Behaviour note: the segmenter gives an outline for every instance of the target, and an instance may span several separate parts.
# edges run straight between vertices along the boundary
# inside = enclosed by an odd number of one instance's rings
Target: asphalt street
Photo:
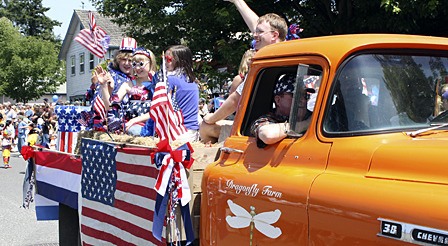
[[[22,188],[26,165],[26,162],[16,153],[12,153],[10,164],[13,168],[4,169],[2,160],[0,163],[0,208],[2,208],[0,215],[0,246],[9,246],[13,245],[28,246],[51,246],[58,245],[58,221],[36,221],[34,202],[29,209],[22,208]]]

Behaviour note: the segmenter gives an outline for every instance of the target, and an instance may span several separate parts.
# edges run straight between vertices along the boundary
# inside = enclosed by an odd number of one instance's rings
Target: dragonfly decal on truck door
[[[252,245],[253,234],[253,230],[254,226],[260,232],[266,236],[273,239],[279,237],[282,233],[281,229],[277,227],[272,226],[271,224],[276,223],[279,219],[281,215],[281,211],[277,209],[273,211],[265,212],[257,214],[255,212],[255,207],[253,206],[250,207],[250,212],[249,212],[239,205],[230,200],[227,201],[227,202],[231,211],[235,216],[230,216],[230,215],[226,217],[227,224],[231,227],[237,229],[244,228],[250,226],[250,245]]]

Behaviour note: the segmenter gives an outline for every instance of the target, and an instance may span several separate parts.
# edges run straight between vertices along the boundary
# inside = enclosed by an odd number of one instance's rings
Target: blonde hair
[[[132,62],[138,62],[142,61],[146,62],[149,61],[150,65],[149,67],[151,68],[152,66],[152,59],[143,54],[137,54],[132,57]]]
[[[141,53],[134,54],[132,57],[132,61],[141,61],[143,60],[148,61],[149,59],[150,64],[149,69],[150,72],[156,72],[157,70],[156,58],[154,54],[151,50],[147,49],[144,50],[148,53],[149,53],[149,58],[148,55]],[[148,59],[137,58],[134,57],[140,56],[138,55],[146,57]]]
[[[255,50],[251,49],[248,49],[244,54],[242,58],[239,66],[238,73],[240,75],[244,75],[248,72],[252,57],[255,55]]]
[[[267,22],[273,29],[279,33],[279,39],[283,41],[287,38],[286,37],[288,29],[285,19],[276,14],[272,13],[269,13],[262,16],[258,19],[258,24],[260,24],[264,22]]]

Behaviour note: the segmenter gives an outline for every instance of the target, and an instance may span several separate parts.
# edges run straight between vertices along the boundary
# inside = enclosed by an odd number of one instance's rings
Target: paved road
[[[9,169],[4,169],[2,160],[0,160],[0,207],[2,210],[0,213],[0,246],[51,246],[58,245],[58,221],[37,221],[35,215],[34,204],[28,209],[21,208],[22,200],[22,185],[26,163],[22,158],[17,156],[17,153],[12,153],[10,164],[13,167]]]

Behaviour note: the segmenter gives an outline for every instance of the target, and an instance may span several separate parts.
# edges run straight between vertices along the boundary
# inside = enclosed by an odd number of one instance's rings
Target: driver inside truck
[[[296,79],[296,73],[289,73],[280,76],[273,92],[275,108],[267,114],[263,115],[253,122],[251,129],[251,136],[256,137],[257,141],[257,147],[262,148],[266,147],[267,145],[276,143],[287,137],[287,133],[289,129],[289,125],[288,121],[293,100],[294,86]],[[297,120],[303,124],[298,124],[303,127],[297,130],[298,133],[302,133],[307,130],[311,117],[312,112],[307,109],[307,103],[310,97],[310,93],[315,93],[314,88],[306,88],[302,94],[303,96],[300,100],[297,115]]]

